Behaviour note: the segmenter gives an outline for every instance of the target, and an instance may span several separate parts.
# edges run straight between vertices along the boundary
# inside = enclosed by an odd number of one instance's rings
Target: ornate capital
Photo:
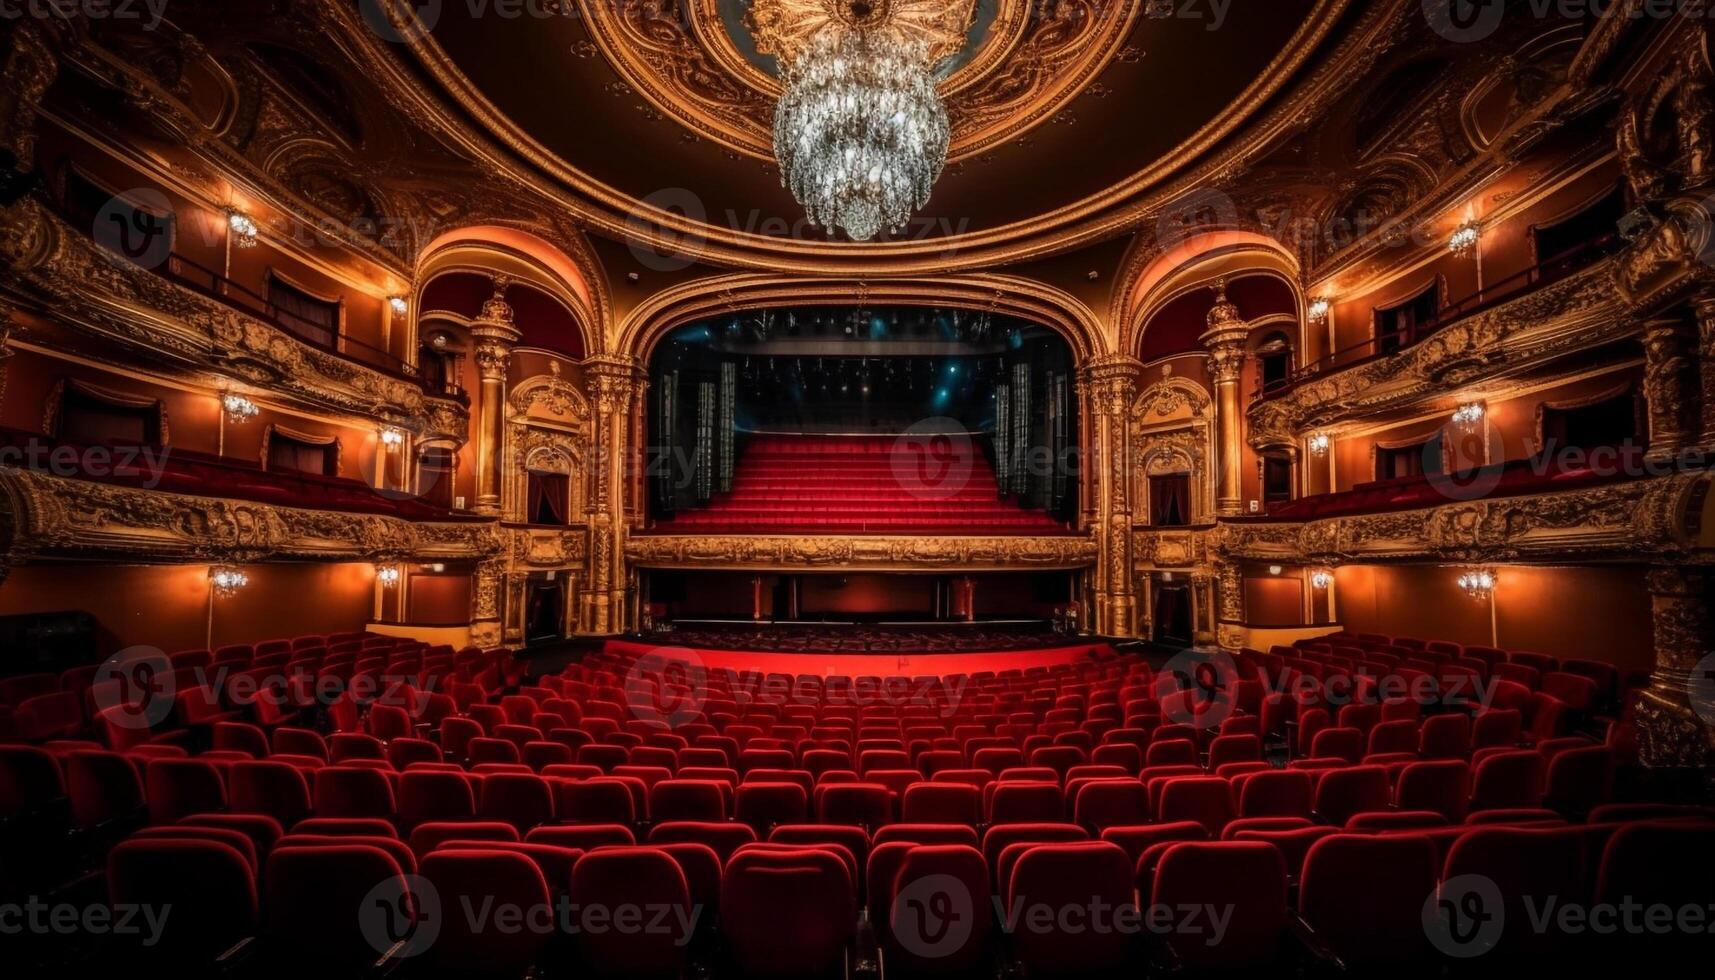
[[[1225,279],[1215,283],[1216,301],[1207,318],[1208,329],[1198,339],[1209,355],[1211,375],[1217,384],[1238,382],[1245,358],[1245,348],[1249,335],[1249,328],[1237,307],[1227,299]]]
[[[1111,419],[1122,419],[1129,413],[1137,392],[1143,366],[1136,358],[1120,354],[1111,354],[1095,359],[1083,368],[1081,382],[1093,409],[1101,416]]]
[[[587,387],[599,415],[605,419],[621,416],[627,413],[641,383],[641,373],[633,357],[593,357],[586,365]]]

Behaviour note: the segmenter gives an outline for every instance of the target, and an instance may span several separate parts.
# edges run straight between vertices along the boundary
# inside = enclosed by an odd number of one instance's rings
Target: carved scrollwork
[[[66,224],[37,201],[25,200],[0,213],[0,255],[13,272],[11,288],[32,303],[51,310],[57,319],[151,361],[191,362],[217,374],[239,377],[317,407],[359,414],[433,438],[463,442],[468,425],[468,411],[454,400],[428,397],[419,385],[301,342],[283,330],[111,254]]]
[[[1074,569],[1094,566],[1099,554],[1094,539],[1080,536],[1034,537],[898,537],[680,536],[652,535],[629,537],[624,552],[629,561],[645,567],[686,567],[802,570],[807,568],[828,569],[905,570],[944,567],[966,570],[1043,569]]]
[[[1538,363],[1607,343],[1638,330],[1615,286],[1616,260],[1609,259],[1509,303],[1501,304],[1454,323],[1401,353],[1337,370],[1301,384],[1282,395],[1253,403],[1248,412],[1248,441],[1255,448],[1294,444],[1305,431],[1341,420],[1364,417],[1407,405],[1517,369],[1523,363]]]
[[[1687,473],[1551,494],[1465,501],[1414,511],[1335,518],[1301,523],[1220,524],[1216,540],[1219,553],[1228,557],[1262,561],[1284,560],[1332,564],[1400,560],[1434,560],[1461,563],[1552,560],[1645,559],[1666,554],[1692,554],[1691,523],[1709,487],[1709,474]]]
[[[13,469],[0,471],[0,491],[7,496],[14,526],[10,557],[14,560],[77,557],[124,561],[245,563],[271,560],[440,561],[476,558],[499,551],[503,544],[491,525],[476,523],[415,523],[388,516],[314,510],[114,486]]]

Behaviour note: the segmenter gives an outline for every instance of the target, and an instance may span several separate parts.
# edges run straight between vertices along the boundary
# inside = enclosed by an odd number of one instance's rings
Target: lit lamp
[[[1452,416],[1452,421],[1459,425],[1474,425],[1482,421],[1486,412],[1486,406],[1481,402],[1473,402],[1459,405]]]
[[[226,597],[233,595],[248,584],[248,578],[245,573],[235,568],[227,567],[215,567],[210,570],[209,576],[211,585],[216,595]]]
[[[257,245],[260,229],[255,220],[246,213],[231,208],[228,212],[228,224],[231,235],[231,242],[234,247],[247,249]]]
[[[382,444],[390,449],[400,446],[404,440],[404,433],[397,428],[387,427],[380,430],[379,437]]]
[[[403,317],[408,311],[408,303],[405,297],[396,295],[388,297],[387,301],[394,315]]]
[[[1480,224],[1474,219],[1469,219],[1458,226],[1449,239],[1448,244],[1449,250],[1458,257],[1467,257],[1474,253],[1480,239]]]
[[[1492,570],[1485,569],[1472,569],[1460,574],[1457,581],[1461,589],[1474,599],[1484,599],[1491,595],[1496,585],[1496,577]]]
[[[1269,574],[1272,576],[1280,576],[1284,570],[1283,566],[1279,565],[1271,565],[1268,569]]]
[[[247,398],[237,394],[227,393],[222,396],[222,406],[227,418],[236,423],[242,423],[257,415],[259,411],[258,406]]]
[[[1308,449],[1313,456],[1320,457],[1326,456],[1331,449],[1332,439],[1327,433],[1317,433],[1312,435],[1308,441]]]
[[[377,578],[383,587],[392,588],[399,582],[401,573],[399,567],[394,565],[386,565],[377,567]]]
[[[1318,590],[1325,590],[1331,587],[1334,581],[1333,573],[1327,570],[1318,570],[1312,573],[1311,579],[1311,583],[1314,588]]]
[[[1311,301],[1307,309],[1307,315],[1312,322],[1322,323],[1327,320],[1331,312],[1331,300],[1325,297],[1320,297]]]

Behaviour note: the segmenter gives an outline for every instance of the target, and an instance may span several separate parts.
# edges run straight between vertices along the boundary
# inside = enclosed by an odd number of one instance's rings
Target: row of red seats
[[[1441,952],[1459,959],[1463,937],[1425,921],[1424,909],[1444,893],[1465,902],[1469,880],[1487,882],[1491,914],[1514,925],[1493,938],[1495,957],[1568,955],[1560,931],[1525,929],[1527,904],[1643,904],[1675,910],[1707,903],[1715,886],[1715,821],[1706,813],[1670,809],[1607,814],[1592,824],[1506,823],[1353,833],[1327,827],[1258,827],[1214,838],[1195,822],[1114,829],[1095,840],[1077,825],[1036,824],[994,827],[979,839],[970,828],[923,826],[872,837],[853,827],[781,827],[768,842],[703,842],[653,834],[643,847],[625,826],[542,827],[522,838],[507,824],[471,823],[419,828],[408,846],[383,822],[309,821],[282,835],[278,826],[203,816],[144,832],[115,847],[107,865],[112,900],[194,910],[161,951],[195,963],[258,933],[269,956],[302,957],[290,944],[317,939],[316,966],[336,968],[409,953],[440,967],[522,975],[557,941],[573,943],[583,967],[632,975],[681,975],[717,926],[738,975],[808,977],[841,975],[865,921],[874,922],[880,947],[903,975],[971,975],[1005,947],[1025,970],[1091,974],[1134,968],[1146,957],[1182,970],[1291,965],[1284,955],[1294,931],[1309,956],[1345,968],[1418,963]],[[444,913],[462,905],[546,906],[561,896],[588,908],[679,909],[660,931],[500,930]],[[1226,924],[1217,935],[1183,917],[1149,933],[1108,918],[1100,929],[1060,914],[1112,915],[1142,908],[1167,911],[1219,909]],[[407,894],[443,915],[377,937],[360,905]],[[920,918],[930,899],[938,903],[939,924]],[[1018,915],[1034,906],[1049,915]]]

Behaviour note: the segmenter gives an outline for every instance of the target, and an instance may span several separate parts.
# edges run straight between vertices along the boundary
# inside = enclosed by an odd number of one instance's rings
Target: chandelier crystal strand
[[[925,44],[888,33],[829,28],[820,32],[784,73],[785,89],[775,116],[774,145],[783,180],[815,226],[840,229],[856,241],[869,241],[886,228],[899,229],[926,203],[945,162],[951,133],[946,110],[936,91],[929,50]]]

